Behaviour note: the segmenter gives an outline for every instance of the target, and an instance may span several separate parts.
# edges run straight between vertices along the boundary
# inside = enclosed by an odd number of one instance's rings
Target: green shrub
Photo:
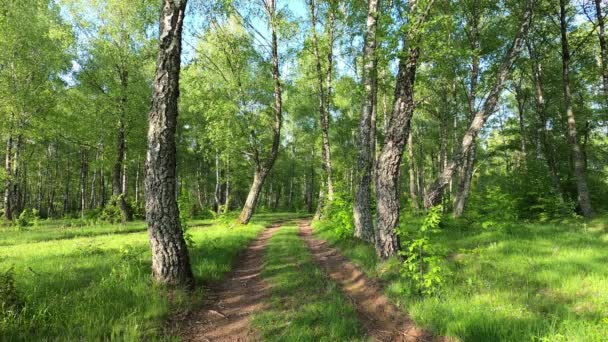
[[[449,271],[441,252],[431,242],[431,236],[440,232],[439,228],[441,223],[443,207],[439,205],[430,210],[424,220],[420,228],[416,231],[412,233],[400,229],[399,233],[405,241],[403,245],[403,250],[399,254],[405,258],[400,271],[401,276],[410,281],[412,289],[418,294],[431,296],[437,294],[444,282],[445,277],[449,275]]]
[[[19,229],[22,229],[30,226],[31,224],[30,219],[31,221],[31,216],[29,210],[25,209],[27,210],[22,211],[16,220],[15,223]]]
[[[343,239],[348,237],[352,237],[354,233],[354,228],[352,200],[348,194],[344,193],[336,193],[333,201],[330,206],[328,206],[326,214],[326,221],[331,224],[336,233],[336,234],[339,239]]]
[[[16,286],[15,281],[13,269],[11,268],[4,272],[0,272],[0,318],[3,318],[9,315],[14,315],[18,313],[19,309],[23,306],[23,302],[19,293]]]

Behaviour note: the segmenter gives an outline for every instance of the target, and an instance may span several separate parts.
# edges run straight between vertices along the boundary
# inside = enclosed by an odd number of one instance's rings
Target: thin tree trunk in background
[[[375,98],[377,93],[377,60],[376,49],[379,0],[369,0],[364,45],[363,58],[364,62],[362,78],[365,92],[363,98],[362,112],[359,127],[358,155],[355,197],[353,206],[354,232],[355,236],[366,241],[373,242],[375,237],[371,207],[371,186],[373,170],[375,147],[373,151],[375,136],[375,120],[373,120]]]
[[[43,180],[42,169],[42,161],[38,160],[38,173],[37,190],[36,201],[36,205],[35,207],[39,214],[40,214],[41,210],[42,210],[43,190],[42,184]]]
[[[67,163],[65,172],[66,178],[63,201],[63,207],[62,216],[64,216],[68,213],[69,209],[69,200],[70,176],[70,157],[68,156],[66,163]]]
[[[139,188],[140,180],[140,161],[138,157],[137,162],[136,169],[135,188],[135,206],[138,207],[139,207],[139,198],[140,186]]]
[[[152,108],[149,114],[148,142],[145,183],[146,189],[146,217],[152,253],[152,269],[155,280],[163,284],[191,286],[194,280],[190,264],[189,253],[184,239],[179,217],[179,210],[175,196],[176,188],[176,143],[175,136],[178,112],[179,81],[182,29],[185,12],[186,0],[163,0],[160,22],[160,30],[159,48],[156,66],[156,74],[153,85]]]
[[[560,25],[562,53],[562,82],[564,101],[568,123],[568,134],[569,140],[572,150],[572,156],[574,163],[574,167],[578,197],[578,202],[582,212],[585,217],[591,217],[593,214],[593,209],[590,201],[586,178],[586,173],[582,150],[578,141],[577,133],[576,120],[571,101],[571,95],[569,74],[570,60],[570,55],[567,35],[566,0],[560,0]]]
[[[410,132],[407,143],[408,151],[408,156],[409,178],[409,189],[412,208],[417,213],[420,209],[416,188],[416,176],[414,155],[413,134]]]
[[[273,71],[274,91],[274,114],[273,139],[271,151],[266,161],[259,161],[259,155],[256,154],[256,168],[254,174],[254,180],[244,206],[238,219],[238,223],[247,224],[250,220],[255,210],[260,191],[267,175],[272,168],[277,157],[280,145],[280,138],[282,123],[282,93],[280,77],[279,59],[277,31],[276,10],[276,0],[264,0],[264,4],[267,12],[269,25],[271,30],[271,47]],[[256,185],[256,181],[261,183]]]
[[[471,21],[471,42],[472,58],[470,80],[470,87],[467,93],[470,125],[476,114],[477,91],[477,87],[479,76],[481,41],[479,29],[480,16],[479,9],[479,0],[475,0],[473,10]],[[454,204],[453,213],[454,217],[461,217],[464,213],[471,186],[476,153],[475,136],[473,140],[470,150],[464,154],[466,159],[461,168],[461,176],[459,179],[458,188]]]
[[[311,19],[312,41],[317,76],[319,96],[319,106],[320,124],[322,140],[322,168],[326,176],[327,187],[321,191],[327,191],[327,201],[332,202],[334,195],[331,161],[331,151],[329,137],[329,112],[331,80],[331,64],[329,64],[327,74],[323,73],[316,29],[315,0],[308,0]],[[332,63],[333,53],[331,50],[332,44],[330,41],[330,50],[328,56],[328,63]],[[333,25],[333,14],[330,14],[329,26]],[[319,194],[319,199],[324,198],[325,194]],[[327,84],[324,89],[324,77]],[[325,205],[320,200],[318,205]],[[330,28],[330,32],[333,32],[333,28]],[[318,212],[323,209],[317,209]]]
[[[554,192],[558,197],[560,203],[564,203],[563,193],[559,178],[557,165],[552,148],[548,140],[546,106],[544,92],[544,78],[542,64],[537,53],[533,50],[531,42],[529,40],[527,47],[532,60],[532,74],[535,87],[536,114],[540,121],[540,126],[538,130],[541,147],[543,153],[546,161]]]
[[[216,208],[215,207],[216,214],[220,215],[221,204],[220,200],[221,186],[220,173],[221,175],[220,169],[219,156],[219,152],[216,148],[215,165],[215,176],[216,181],[214,195],[215,204]]]
[[[602,0],[595,0],[595,5],[596,15],[598,22],[599,31],[598,36],[600,45],[601,59],[602,63],[601,67],[602,73],[603,88],[605,99],[608,103],[608,47],[606,42],[605,31],[605,25],[604,16],[602,12],[601,4]]]
[[[8,220],[13,220],[12,201],[12,183],[13,179],[12,172],[12,148],[13,142],[12,135],[8,134],[5,161],[5,182],[4,205],[4,217]]]
[[[225,190],[224,209],[224,213],[228,213],[230,204],[230,160],[229,155],[227,156],[225,172],[226,184]]]
[[[95,209],[97,194],[97,180],[98,170],[99,166],[97,165],[99,160],[99,150],[96,150],[95,157],[95,166],[93,172],[91,183],[89,204],[89,208],[93,209],[94,207]]]
[[[81,145],[80,152],[80,181],[79,185],[80,199],[79,207],[81,213],[81,217],[84,218],[85,212],[87,208],[86,202],[87,202],[86,190],[87,184],[88,163],[87,161],[86,150]]]
[[[461,145],[446,168],[430,187],[425,196],[424,204],[427,209],[440,203],[444,189],[449,183],[455,171],[466,159],[466,154],[470,152],[474,145],[475,139],[489,117],[494,111],[507,79],[511,73],[513,64],[521,51],[530,26],[530,20],[533,8],[531,0],[528,0],[527,6],[521,26],[498,71],[495,82],[490,92],[484,101],[481,110],[477,111],[473,120],[462,139]]]
[[[527,144],[525,130],[524,116],[525,106],[528,100],[528,96],[522,89],[521,85],[523,81],[523,77],[521,77],[518,84],[515,85],[515,95],[517,103],[520,135],[520,140],[521,160],[525,169],[527,167],[526,163],[527,155]]]

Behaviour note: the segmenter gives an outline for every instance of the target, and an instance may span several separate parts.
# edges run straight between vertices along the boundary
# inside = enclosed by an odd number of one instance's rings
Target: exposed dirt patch
[[[250,327],[250,318],[252,314],[263,310],[265,301],[268,296],[268,285],[263,281],[261,274],[263,267],[263,255],[268,241],[277,230],[281,228],[281,223],[275,223],[263,231],[253,243],[239,256],[233,269],[222,282],[211,286],[206,297],[206,304],[200,309],[189,314],[182,323],[178,333],[184,341],[256,341],[260,339]]]
[[[312,236],[312,228],[306,223],[301,223],[299,227],[300,235],[305,241],[311,252],[316,263],[327,273],[330,278],[339,284],[343,292],[351,301],[355,307],[360,320],[366,330],[369,337],[376,341],[452,341],[446,338],[433,336],[428,332],[416,326],[412,320],[406,314],[401,311],[387,298],[378,282],[369,278],[355,265],[344,257],[337,249],[332,247],[325,241],[317,239]]]

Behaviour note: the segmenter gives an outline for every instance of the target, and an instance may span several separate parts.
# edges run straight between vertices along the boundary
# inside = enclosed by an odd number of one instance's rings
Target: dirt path
[[[281,223],[276,223],[263,231],[238,259],[237,263],[231,272],[226,276],[225,280],[210,289],[207,299],[209,303],[199,310],[191,314],[181,328],[180,335],[184,341],[255,341],[260,339],[250,328],[249,320],[251,315],[263,309],[265,300],[268,296],[268,287],[260,275],[263,268],[263,255],[268,241],[277,230],[281,228]]]
[[[367,331],[368,336],[376,341],[451,341],[444,338],[436,338],[427,332],[417,327],[409,317],[398,309],[383,293],[382,289],[377,282],[367,277],[358,267],[341,255],[337,249],[330,247],[326,241],[317,239],[312,236],[312,228],[305,222],[299,225],[300,236],[304,239],[318,265],[327,273],[330,278],[339,284],[343,292],[351,301],[355,307],[362,324]]]

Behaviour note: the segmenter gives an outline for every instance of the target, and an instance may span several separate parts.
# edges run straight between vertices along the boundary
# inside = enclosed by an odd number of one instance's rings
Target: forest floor
[[[431,340],[433,336],[449,336],[464,341],[605,341],[608,334],[608,234],[605,217],[590,222],[568,221],[541,223],[514,223],[495,228],[481,228],[464,221],[445,221],[439,234],[429,237],[447,272],[436,295],[422,296],[412,293],[412,283],[400,274],[401,264],[398,260],[378,261],[372,246],[352,238],[343,238],[329,222],[315,222],[312,229],[306,221],[292,213],[260,214],[247,226],[235,227],[234,218],[188,222],[193,243],[189,247],[194,273],[200,286],[193,292],[167,290],[153,284],[150,277],[150,255],[144,221],[125,225],[87,224],[77,220],[41,221],[37,226],[23,229],[0,227],[0,283],[11,274],[15,284],[18,309],[0,311],[0,341],[65,340],[170,340],[184,337],[188,340],[341,341],[394,340]],[[421,218],[404,217],[402,237],[406,244],[409,230],[415,231],[421,225]]]

